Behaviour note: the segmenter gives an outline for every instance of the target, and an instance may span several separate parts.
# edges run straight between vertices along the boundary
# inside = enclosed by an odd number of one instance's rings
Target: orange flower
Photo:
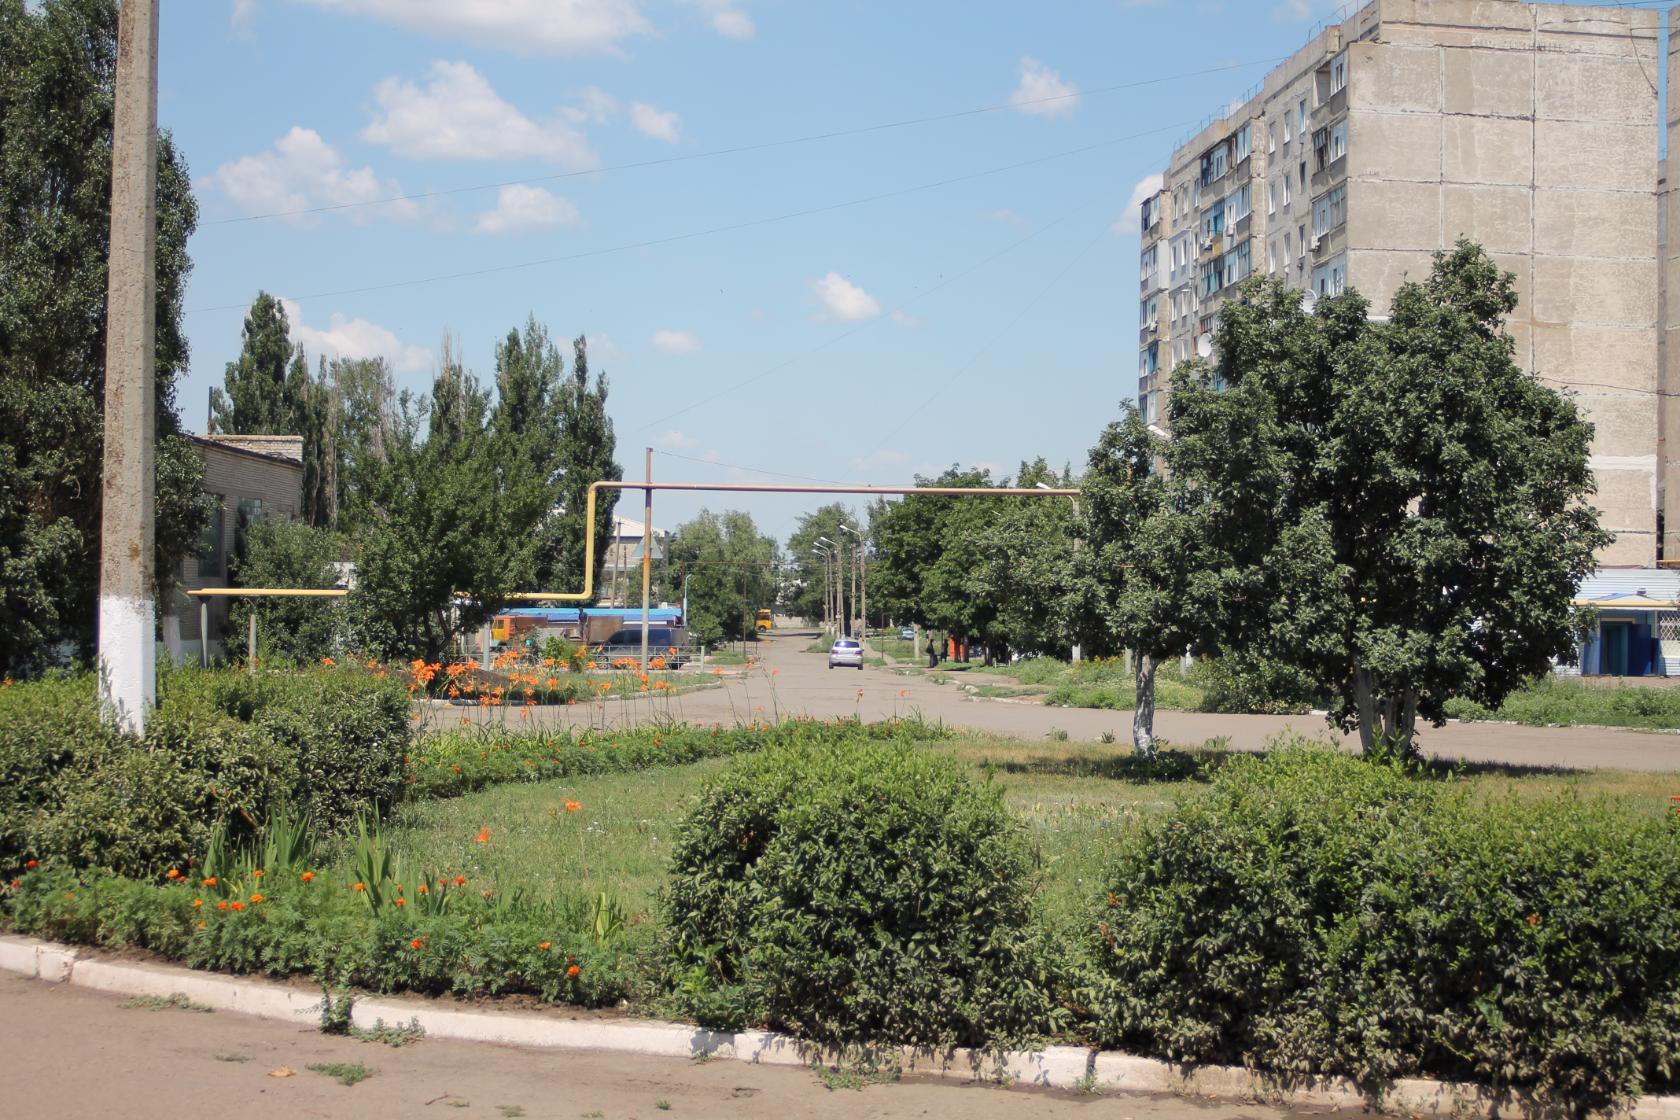
[[[393,904],[398,907],[406,906],[406,900],[400,897],[393,900]]]
[[[218,882],[217,878],[212,876],[213,877],[208,877],[203,880],[203,886],[215,886]]]
[[[250,901],[254,904],[259,904],[265,901],[265,896],[259,893],[253,893],[250,897]]]
[[[21,883],[21,879],[13,879],[9,885],[14,889],[20,888]]]
[[[197,928],[202,929],[206,928],[207,922],[203,920],[199,920],[197,924]]]
[[[416,938],[411,940],[411,948],[415,950],[421,949],[423,944],[422,939]]]
[[[326,667],[333,667],[335,663],[334,659],[330,657],[323,657],[321,660],[322,665]]]
[[[430,888],[428,884],[422,883],[417,888],[419,893],[428,893]]]
[[[225,911],[229,908],[229,904],[225,900],[217,902],[217,911]]]
[[[489,842],[490,838],[490,830],[486,827],[482,827],[474,838],[476,842],[483,844]]]
[[[364,884],[359,881],[352,886],[353,891],[360,892],[364,892],[366,888]]]
[[[300,880],[306,883],[312,882],[316,875],[311,871],[306,871],[300,875]]]
[[[254,878],[260,878],[265,872],[261,869],[257,869],[252,872]]]
[[[582,809],[581,803],[575,800],[567,800],[564,804],[566,812],[574,812]]]
[[[38,859],[32,859],[27,860],[25,865],[26,869],[33,869],[38,867],[39,863]]]
[[[581,970],[575,963],[567,968],[567,976],[574,979],[577,978]]]
[[[544,941],[538,944],[538,950],[547,952],[551,947],[551,943],[547,941]]]
[[[180,878],[180,872],[172,867],[166,873],[166,879],[172,881]]]
[[[192,907],[196,909],[201,908],[203,904],[202,899],[195,899],[192,903]]]
[[[454,877],[453,882],[455,886],[464,886],[467,881],[464,877],[457,875],[459,876]]]
[[[235,901],[230,904],[231,909],[235,911],[241,911],[245,908],[245,904],[240,901]]]
[[[1527,918],[1527,924],[1531,927],[1537,926],[1539,923],[1539,916],[1536,914],[1530,914]]]

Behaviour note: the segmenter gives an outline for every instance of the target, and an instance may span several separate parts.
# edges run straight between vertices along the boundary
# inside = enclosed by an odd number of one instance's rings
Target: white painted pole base
[[[150,597],[134,598],[101,595],[99,602],[100,705],[118,728],[138,735],[144,732],[146,720],[156,701],[156,649],[154,637],[154,602]]]

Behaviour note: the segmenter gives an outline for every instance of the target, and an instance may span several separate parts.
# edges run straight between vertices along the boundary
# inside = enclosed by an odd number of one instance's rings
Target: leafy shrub
[[[302,521],[267,519],[252,522],[240,535],[242,553],[234,559],[230,575],[233,586],[252,588],[334,588],[339,577],[334,563],[341,559],[342,546],[335,534]],[[230,606],[226,626],[230,650],[244,651],[248,620],[253,611],[258,617],[258,653],[263,665],[312,664],[337,651],[345,628],[343,600],[327,598],[272,598],[259,600],[235,598]]]
[[[931,1046],[984,1045],[1022,1037],[1050,1022],[1048,960],[1031,901],[1030,852],[997,787],[972,785],[951,762],[893,744],[799,745],[754,755],[711,784],[680,831],[668,898],[669,973],[679,1005],[717,1026],[752,1021],[826,1043],[881,1042]]]
[[[281,977],[311,976],[323,984],[467,996],[521,993],[584,1006],[608,1005],[626,997],[636,965],[626,942],[615,932],[601,938],[585,920],[592,910],[582,899],[570,905],[533,905],[472,889],[454,891],[451,906],[427,907],[388,900],[372,909],[345,874],[261,875],[210,884],[189,876],[161,885],[103,872],[43,868],[26,874],[9,895],[13,923],[20,932],[84,944],[144,948],[198,968]]]
[[[252,833],[268,814],[289,809],[326,827],[344,826],[358,811],[389,806],[401,791],[410,736],[407,698],[400,685],[362,672],[316,670],[286,675],[185,671],[165,672],[160,681],[160,707],[150,717],[144,739],[120,734],[99,724],[93,677],[18,685],[0,691],[0,873],[14,872],[30,859],[59,860],[73,867],[101,867],[149,877],[201,854],[218,827],[235,840]]]
[[[1306,672],[1280,662],[1225,656],[1196,659],[1189,678],[1203,693],[1197,710],[1207,712],[1287,714],[1305,713],[1326,703],[1322,691]]]
[[[1236,759],[1219,771],[1208,794],[1140,827],[1115,864],[1092,944],[1099,982],[1093,1000],[1099,1036],[1175,1060],[1245,1062],[1287,1075],[1344,1074],[1375,1090],[1398,1077],[1419,1073],[1525,1090],[1587,1110],[1603,1109],[1640,1092],[1671,1091],[1680,1076],[1680,825],[1573,798],[1472,804],[1466,790],[1325,751],[1285,749],[1263,759]]]

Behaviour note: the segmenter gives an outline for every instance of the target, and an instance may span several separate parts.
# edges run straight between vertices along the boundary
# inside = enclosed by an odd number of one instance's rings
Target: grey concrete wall
[[[1650,404],[1658,379],[1657,236],[1658,14],[1651,11],[1526,4],[1510,0],[1382,0],[1379,36],[1349,46],[1349,277],[1381,314],[1401,283],[1427,276],[1432,254],[1464,236],[1480,242],[1515,276],[1520,304],[1509,325],[1521,365],[1575,396],[1596,430],[1592,453],[1604,522],[1618,537],[1600,557],[1604,565],[1652,565],[1656,560],[1657,416]]]

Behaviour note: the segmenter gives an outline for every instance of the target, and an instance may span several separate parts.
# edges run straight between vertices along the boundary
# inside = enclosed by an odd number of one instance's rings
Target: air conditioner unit
[[[1316,252],[1319,248],[1322,240],[1320,236],[1316,235],[1311,238],[1309,245],[1310,250]]]
[[[1200,243],[1200,248],[1204,251],[1212,250],[1213,242],[1213,238],[1210,236],[1202,239]]]

